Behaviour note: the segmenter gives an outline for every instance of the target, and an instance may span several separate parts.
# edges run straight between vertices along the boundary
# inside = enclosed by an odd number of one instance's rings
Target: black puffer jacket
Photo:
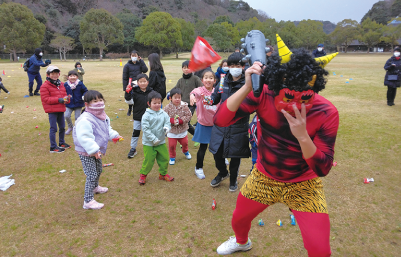
[[[223,157],[227,158],[249,158],[251,154],[249,147],[248,133],[249,123],[249,114],[247,116],[239,120],[235,123],[227,127],[221,127],[214,125],[212,130],[212,134],[209,147],[210,152],[214,154],[217,152],[221,144],[224,143]],[[223,93],[218,93],[219,85],[216,86],[212,94],[213,104],[223,103],[225,101],[233,94],[239,90],[243,86],[245,82],[245,76],[243,73],[240,79],[236,81],[232,81],[232,77],[229,73],[225,78],[223,86]]]
[[[132,81],[135,81],[138,74],[145,73],[149,70],[148,69],[146,65],[142,59],[139,60],[135,62],[137,63],[134,64],[131,59],[126,63],[123,69],[123,91],[125,91],[129,81],[129,78],[132,78]]]
[[[384,85],[387,86],[394,88],[399,87],[400,87],[401,83],[401,71],[400,73],[401,67],[401,59],[400,57],[398,61],[395,56],[393,56],[389,59],[388,59],[384,67],[385,70],[387,71],[385,76]],[[388,75],[398,75],[398,80],[394,81],[393,80],[391,81],[388,80]],[[391,65],[394,64],[395,64],[395,66]]]
[[[148,107],[147,101],[148,95],[149,93],[153,91],[153,89],[148,86],[145,92],[142,91],[139,87],[140,86],[134,86],[130,93],[126,94],[125,95],[125,99],[128,101],[133,100],[134,102],[132,113],[133,115],[133,120],[141,121],[143,115]]]
[[[149,87],[154,88],[152,89],[159,93],[160,93],[162,97],[162,103],[166,95],[166,78],[163,70],[158,70],[160,71],[150,71],[149,76]]]

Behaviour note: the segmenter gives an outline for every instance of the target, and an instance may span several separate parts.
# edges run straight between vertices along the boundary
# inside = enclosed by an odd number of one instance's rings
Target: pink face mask
[[[289,113],[290,115],[295,116],[293,105],[295,104],[299,111],[301,111],[302,102],[304,104],[306,108],[306,112],[307,112],[312,108],[315,94],[313,90],[308,90],[300,92],[288,89],[289,88],[284,88],[280,90],[279,95],[275,96],[274,101],[277,111],[281,112],[282,109]]]
[[[86,104],[86,111],[92,114],[100,119],[105,120],[106,118],[106,113],[104,112],[105,106],[103,102],[99,102],[99,103],[90,104]]]

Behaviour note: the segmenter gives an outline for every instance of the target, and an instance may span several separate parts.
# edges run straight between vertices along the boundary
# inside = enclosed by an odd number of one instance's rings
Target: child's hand
[[[177,119],[174,120],[174,125],[178,126],[179,124],[179,120]]]
[[[63,98],[58,98],[58,102],[62,104],[65,104],[67,101]]]
[[[97,159],[102,159],[102,155],[100,151],[97,152],[97,153],[90,155],[93,156]]]
[[[158,139],[157,139],[153,141],[154,146],[160,145],[159,144],[161,141]]]
[[[127,85],[126,89],[126,93],[130,93],[132,89],[132,86],[131,85]]]
[[[112,139],[113,142],[116,143],[120,141],[123,141],[123,137],[122,136],[118,136],[118,137]]]
[[[194,94],[191,94],[190,97],[190,105],[192,106],[196,103],[196,99]]]

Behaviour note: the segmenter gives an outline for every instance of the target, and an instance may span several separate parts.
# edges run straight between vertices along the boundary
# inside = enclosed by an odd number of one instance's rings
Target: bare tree
[[[52,40],[51,41],[49,45],[51,47],[57,49],[60,54],[60,58],[61,62],[64,56],[64,60],[66,60],[66,53],[71,50],[74,49],[74,39],[70,37],[64,36],[60,34],[56,34],[56,37]],[[62,55],[63,53],[63,57]]]

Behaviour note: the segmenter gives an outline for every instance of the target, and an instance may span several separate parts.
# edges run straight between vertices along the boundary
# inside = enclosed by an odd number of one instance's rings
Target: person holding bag
[[[401,65],[400,54],[401,50],[398,47],[394,49],[394,55],[389,59],[387,61],[384,67],[386,71],[385,79],[384,81],[384,85],[388,87],[387,94],[387,104],[388,106],[392,106],[394,105],[394,101],[396,94],[397,88],[401,86],[401,73],[400,75]]]

